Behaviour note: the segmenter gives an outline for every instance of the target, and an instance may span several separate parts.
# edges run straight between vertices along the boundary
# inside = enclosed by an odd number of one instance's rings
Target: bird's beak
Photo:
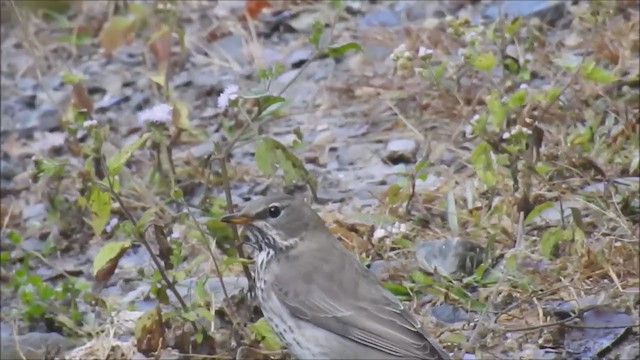
[[[220,220],[222,222],[240,225],[244,225],[248,224],[252,222],[252,218],[246,215],[239,213],[233,213],[235,214],[231,214],[223,216]]]

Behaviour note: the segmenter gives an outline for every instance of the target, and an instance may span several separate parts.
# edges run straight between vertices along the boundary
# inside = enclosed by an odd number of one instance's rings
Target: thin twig
[[[14,341],[16,345],[16,350],[20,356],[22,360],[27,360],[27,359],[22,350],[20,343],[18,339],[18,329],[16,323],[17,323],[15,320],[12,324],[12,330]]]
[[[119,194],[114,189],[113,183],[109,174],[104,157],[103,156],[100,162],[106,175],[106,177],[109,187],[109,191],[119,204],[123,212],[128,219],[133,224],[135,229],[133,233],[137,241],[144,245],[163,280],[166,284],[168,288],[174,295],[184,310],[188,310],[188,306],[175,287],[173,283],[169,278],[166,273],[158,258],[153,251],[150,245],[144,236],[140,232],[137,226],[137,221],[127,208]],[[196,330],[197,326],[192,320],[192,324]]]
[[[601,305],[592,305],[579,310],[571,316],[565,319],[553,322],[542,324],[528,326],[508,328],[493,328],[492,330],[500,332],[515,332],[528,331],[540,329],[550,327],[562,325],[566,325],[567,323],[576,319],[583,315],[585,313]]]
[[[228,294],[218,262],[215,256],[211,247],[207,243],[206,247],[214,264],[215,269],[217,277],[220,282],[223,293],[225,300],[222,305],[227,313],[234,327],[244,334],[246,339],[250,337],[246,329],[238,324],[236,314],[232,308],[227,305],[231,303]],[[189,215],[193,220],[198,230],[203,237],[203,238],[207,238],[204,231],[195,217],[191,211],[188,205],[184,199],[182,199],[183,205]]]
[[[221,171],[223,182],[223,189],[224,189],[227,207],[227,211],[230,213],[234,212],[232,197],[231,193],[230,180],[228,172],[226,160],[224,159],[220,161]],[[236,246],[235,246],[239,257],[245,258],[244,252],[237,227],[236,225],[232,226],[232,230]],[[254,284],[253,283],[253,278],[248,266],[248,265],[243,263],[242,266],[244,274],[248,281],[249,287],[249,291],[252,292]]]

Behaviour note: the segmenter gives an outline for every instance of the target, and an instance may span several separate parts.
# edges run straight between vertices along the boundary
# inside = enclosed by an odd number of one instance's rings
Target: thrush
[[[224,216],[221,220],[228,223],[243,225],[250,244],[257,249],[255,273],[257,299],[266,319],[294,356],[300,359],[449,359],[447,353],[425,334],[420,323],[407,311],[396,297],[380,285],[374,276],[331,234],[321,217],[303,201],[287,195],[277,195],[251,201],[240,212]]]

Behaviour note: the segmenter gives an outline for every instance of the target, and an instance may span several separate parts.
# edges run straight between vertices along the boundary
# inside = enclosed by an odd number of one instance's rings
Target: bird
[[[302,359],[419,359],[442,360],[449,359],[449,355],[423,331],[421,324],[402,304],[396,297],[383,287],[369,270],[333,236],[320,216],[301,198],[283,194],[275,194],[249,201],[241,211],[223,216],[220,220],[226,223],[241,225],[249,245],[256,249],[255,266],[256,296],[264,317],[295,358]]]

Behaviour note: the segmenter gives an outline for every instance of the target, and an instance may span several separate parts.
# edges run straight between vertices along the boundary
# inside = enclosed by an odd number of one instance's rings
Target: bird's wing
[[[295,253],[287,254],[287,268],[282,268],[272,279],[273,291],[282,304],[295,316],[326,330],[340,335],[355,342],[386,353],[391,357],[430,359],[449,359],[446,354],[426,338],[418,321],[407,312],[393,295],[379,285],[378,281],[351,255],[337,244],[329,246],[324,244],[323,248],[304,255]],[[302,283],[307,286],[292,288],[291,283]],[[290,269],[303,269],[296,272]]]

